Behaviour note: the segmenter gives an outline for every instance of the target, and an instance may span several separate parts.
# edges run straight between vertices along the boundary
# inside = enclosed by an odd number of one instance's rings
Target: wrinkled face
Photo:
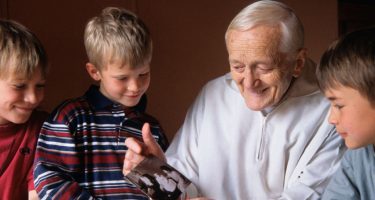
[[[227,39],[227,48],[229,56],[229,61],[232,77],[236,83],[247,105],[250,109],[258,111],[276,104],[280,101],[290,84],[293,73],[293,66],[286,64],[286,55],[279,52],[280,31],[276,28],[264,26],[257,26],[249,30],[245,31],[230,30]]]
[[[125,107],[132,107],[136,105],[139,101],[142,95],[145,93],[149,86],[150,80],[150,65],[148,64],[134,68],[120,62],[112,62],[106,66],[100,71],[98,71],[97,81],[100,81],[100,92],[108,98],[123,105]]]
[[[329,120],[330,123],[336,126],[337,131],[345,141],[346,146],[351,149],[353,149],[369,145],[370,144],[375,144],[375,107],[371,105],[367,98],[363,97],[358,91],[353,89],[349,87],[338,86],[330,89],[325,92],[326,97],[331,101],[331,106]]]
[[[14,74],[0,80],[0,92],[1,96],[0,101],[0,124],[14,123],[17,124],[25,123],[29,118],[33,110],[40,104],[44,97],[44,92],[45,80],[42,75],[38,68],[30,79],[16,77]]]

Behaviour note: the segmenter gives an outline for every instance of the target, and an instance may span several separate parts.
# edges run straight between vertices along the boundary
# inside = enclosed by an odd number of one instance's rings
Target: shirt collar
[[[99,89],[99,87],[95,85],[91,85],[87,91],[86,90],[85,96],[90,104],[91,105],[96,109],[100,109],[105,108],[111,106],[113,106],[114,102],[109,99],[102,94]]]
[[[95,85],[91,85],[84,95],[85,96],[87,100],[93,108],[97,110],[101,109],[110,108],[120,108],[123,106],[122,105],[118,103],[111,100],[102,94],[99,89],[99,86]],[[147,98],[145,94],[144,94],[137,105],[133,107],[125,109],[126,110],[134,110],[142,112],[145,112],[147,103]]]

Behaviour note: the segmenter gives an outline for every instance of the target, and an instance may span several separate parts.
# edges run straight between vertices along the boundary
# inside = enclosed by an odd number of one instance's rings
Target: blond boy
[[[35,152],[35,148],[39,132],[47,113],[35,110],[44,98],[44,88],[47,69],[47,61],[46,54],[42,45],[35,35],[22,25],[14,21],[8,20],[0,20],[0,95],[1,93],[0,103],[0,199],[32,199],[37,198],[34,187],[32,169]]]
[[[375,199],[375,154],[374,150],[375,140],[375,28],[371,28],[353,32],[336,41],[323,55],[321,59],[317,74],[320,86],[331,103],[329,122],[335,125],[338,132],[345,141],[346,146],[350,149],[345,154],[342,160],[340,167],[333,177],[324,194],[322,199],[361,199],[366,200],[371,199]]]
[[[103,10],[100,15],[91,19],[86,26],[84,37],[86,50],[89,61],[86,65],[87,73],[100,85],[96,86],[92,85],[84,95],[75,99],[65,101],[55,109],[43,126],[37,147],[36,166],[34,173],[36,190],[41,198],[50,199],[89,199],[93,198],[108,199],[148,199],[141,191],[123,177],[122,170],[126,149],[124,142],[127,137],[141,138],[142,126],[146,123],[145,129],[151,129],[152,135],[164,150],[167,146],[167,142],[159,123],[152,117],[144,113],[146,100],[144,95],[150,83],[150,64],[152,53],[152,44],[149,33],[144,23],[132,13],[124,9],[110,7]]]

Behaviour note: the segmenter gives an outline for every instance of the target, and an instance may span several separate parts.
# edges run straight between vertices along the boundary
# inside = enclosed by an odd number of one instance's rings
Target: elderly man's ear
[[[307,54],[307,49],[305,48],[301,48],[303,49],[299,50],[298,55],[297,53],[296,61],[293,72],[293,77],[297,78],[298,77],[301,75],[303,67],[304,67]]]

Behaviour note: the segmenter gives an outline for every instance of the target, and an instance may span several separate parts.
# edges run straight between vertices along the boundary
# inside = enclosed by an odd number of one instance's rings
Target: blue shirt
[[[354,150],[348,150],[343,157],[341,165],[337,172],[334,175],[327,188],[326,189],[322,199],[335,199],[339,200],[352,199],[357,199],[366,200],[375,199],[375,162],[374,145],[369,145],[365,147]]]

